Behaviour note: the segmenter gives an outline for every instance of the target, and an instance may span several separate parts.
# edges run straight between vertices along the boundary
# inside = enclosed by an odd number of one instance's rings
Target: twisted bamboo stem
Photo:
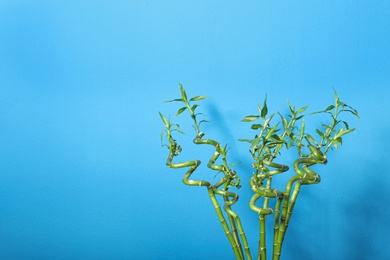
[[[309,145],[309,147],[311,154],[307,155],[311,157],[297,159],[294,163],[294,171],[298,174],[291,178],[288,182],[286,186],[286,190],[284,196],[284,201],[282,210],[282,214],[278,233],[276,237],[276,242],[274,245],[274,251],[273,260],[277,260],[280,259],[281,252],[282,246],[284,239],[293,211],[297,198],[299,194],[301,185],[319,184],[320,180],[320,177],[317,173],[307,167],[317,164],[326,164],[327,162],[326,156],[316,147]],[[294,188],[291,195],[290,193],[292,188],[294,184]],[[303,165],[300,167],[298,166]]]
[[[283,198],[283,193],[271,188],[272,176],[286,171],[290,168],[288,166],[280,164],[273,162],[269,160],[263,160],[252,165],[257,168],[255,169],[263,173],[258,173],[250,179],[250,185],[252,189],[255,193],[252,197],[250,201],[249,205],[251,209],[259,214],[260,228],[259,242],[258,251],[258,259],[262,260],[266,260],[267,255],[266,250],[266,216],[273,213],[273,209],[268,207],[269,198]],[[261,208],[255,205],[256,201],[262,197],[264,196],[263,207]],[[267,180],[266,187],[262,186],[265,179]],[[274,170],[270,171],[268,167],[272,167],[276,169]]]
[[[182,180],[184,184],[191,186],[206,186],[208,194],[216,212],[219,220],[228,239],[232,246],[234,253],[239,260],[241,255],[242,255],[236,242],[230,230],[222,211],[220,206],[215,196],[214,190],[212,185],[210,182],[203,180],[191,180],[189,179],[193,173],[201,163],[201,160],[196,160],[177,163],[172,163],[173,158],[178,155],[182,151],[181,147],[176,144],[176,142],[172,142],[170,145],[170,152],[167,159],[166,165],[171,168],[175,169],[178,168],[182,168],[189,167],[188,171],[185,174]]]
[[[239,197],[236,193],[229,191],[228,190],[230,186],[236,186],[240,183],[235,171],[229,169],[225,158],[226,154],[219,142],[211,139],[202,139],[205,133],[201,132],[195,137],[194,142],[196,144],[206,144],[211,145],[215,147],[215,153],[210,159],[207,165],[211,170],[219,171],[224,173],[224,177],[219,181],[212,187],[214,194],[223,196],[224,202],[224,209],[228,216],[230,223],[232,233],[236,243],[236,246],[240,252],[240,259],[244,259],[241,243],[237,233],[237,228],[244,247],[245,253],[247,259],[251,259],[250,249],[247,240],[245,233],[240,220],[239,216],[231,209],[232,205],[236,203]],[[223,154],[223,165],[214,164],[221,154]],[[222,186],[223,184],[223,190],[217,189]]]

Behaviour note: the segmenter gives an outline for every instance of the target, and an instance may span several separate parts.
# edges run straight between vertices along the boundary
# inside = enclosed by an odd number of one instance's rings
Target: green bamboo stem
[[[299,175],[295,175],[287,182],[286,186],[286,190],[284,194],[281,217],[280,218],[280,222],[277,234],[274,234],[274,243],[273,256],[273,260],[277,260],[281,258],[280,257],[281,249],[286,229],[286,220],[288,209],[290,194],[292,186],[296,181],[300,180],[301,177]]]
[[[268,207],[268,202],[270,198],[283,197],[283,193],[280,192],[276,189],[271,189],[272,176],[286,171],[289,169],[288,166],[275,163],[271,161],[275,156],[269,156],[269,159],[265,160],[260,160],[252,165],[257,169],[257,172],[262,172],[257,174],[250,179],[250,185],[255,194],[252,198],[250,202],[250,208],[259,214],[260,230],[259,238],[258,255],[258,260],[266,260],[267,256],[266,243],[266,216],[273,213],[273,209]],[[255,204],[257,200],[262,197],[264,197],[263,206],[262,208],[256,206]],[[267,180],[265,189],[262,185],[265,179]],[[266,148],[267,155],[271,155],[270,150]],[[270,171],[268,167],[272,167],[277,169],[271,170]],[[274,238],[275,236],[275,229],[274,231]]]
[[[172,163],[172,158],[180,153],[181,149],[175,142],[171,143],[170,152],[169,156],[168,156],[166,165],[171,168],[179,168],[190,167],[188,171],[185,174],[182,180],[184,184],[191,186],[205,186],[209,195],[211,201],[217,214],[218,218],[227,237],[232,246],[233,251],[237,259],[241,259],[241,254],[239,249],[232,234],[231,233],[228,225],[218,202],[215,196],[213,187],[211,183],[207,181],[201,180],[191,180],[189,179],[194,171],[195,171],[201,162],[198,160],[189,161],[176,163]]]
[[[265,260],[267,259],[266,248],[266,218],[267,214],[259,214],[260,226],[260,234],[258,250],[258,260]]]
[[[280,209],[284,198],[284,194],[280,196],[279,197],[276,203],[274,213],[274,228],[273,245],[273,251],[275,251],[275,248],[277,244],[277,238],[279,229],[280,221]]]
[[[243,251],[239,236],[236,223],[234,217],[232,215],[228,214],[228,217],[232,234],[233,234],[234,240],[235,240],[237,245],[239,246],[240,256],[241,259],[244,259]],[[224,198],[223,196],[225,202],[228,201],[228,198],[224,196]],[[224,210],[226,211],[225,207]]]
[[[291,120],[287,120],[279,113],[284,132],[277,135],[279,123],[271,127],[270,122],[275,113],[267,118],[268,110],[265,98],[263,107],[258,106],[259,115],[251,115],[244,117],[243,122],[251,122],[260,118],[264,120],[262,124],[252,124],[250,128],[261,131],[252,139],[239,139],[251,144],[250,152],[255,162],[252,166],[257,169],[249,182],[254,194],[250,200],[248,207],[259,215],[259,237],[258,260],[266,260],[267,256],[266,243],[266,220],[267,216],[274,213],[273,251],[272,259],[276,260],[280,259],[283,241],[302,185],[316,184],[320,182],[320,176],[308,167],[318,164],[323,164],[327,162],[325,154],[330,149],[337,148],[338,144],[342,144],[342,136],[351,132],[356,128],[350,129],[346,122],[338,119],[340,113],[349,112],[358,117],[358,111],[339,100],[337,93],[335,91],[335,105],[328,106],[326,109],[312,114],[324,113],[331,114],[332,122],[328,125],[322,124],[325,130],[316,129],[316,133],[320,135],[322,141],[318,142],[310,135],[305,133],[305,125],[303,119],[301,128],[296,127],[295,123],[303,117],[302,113],[306,110],[307,106],[301,108],[297,110],[289,104]],[[205,186],[216,213],[235,254],[236,259],[251,259],[249,247],[239,216],[232,210],[232,206],[237,202],[238,198],[237,194],[228,190],[233,186],[239,188],[240,180],[234,171],[229,169],[226,158],[227,148],[222,146],[217,142],[211,139],[203,139],[204,133],[200,131],[200,124],[208,121],[206,120],[197,121],[197,116],[203,114],[194,112],[199,105],[190,103],[205,99],[207,96],[196,96],[189,99],[182,85],[180,85],[181,97],[165,102],[180,102],[186,105],[177,110],[176,117],[188,109],[192,120],[196,135],[193,141],[196,144],[206,144],[214,146],[215,151],[206,166],[215,171],[221,172],[225,175],[214,184],[204,180],[194,180],[189,178],[202,162],[200,160],[172,163],[173,158],[181,153],[181,149],[170,134],[175,131],[183,134],[178,124],[171,124],[169,119],[160,114],[166,128],[160,135],[166,132],[169,143],[169,153],[166,164],[169,168],[188,168],[182,180],[184,184],[191,186]],[[296,174],[287,181],[285,193],[271,187],[273,175],[287,171],[289,167],[272,162],[284,147],[288,149],[294,146],[297,147],[300,158],[294,161],[294,170]],[[273,198],[277,198],[275,209],[269,208],[269,201]],[[223,212],[216,196],[222,196],[224,203]],[[302,154],[301,149],[306,147],[310,150],[310,154]],[[216,160],[222,155],[223,164],[216,164]],[[261,207],[255,204],[263,197],[263,203]],[[335,128],[338,124],[343,124],[345,128]],[[320,148],[324,147],[322,154]],[[228,219],[227,223],[225,215]]]
[[[320,176],[308,167],[317,164],[325,164],[327,161],[326,156],[316,147],[309,145],[310,153],[308,158],[302,158],[295,160],[294,165],[294,170],[297,175],[293,176],[288,182],[286,186],[285,198],[283,204],[282,215],[278,232],[276,244],[274,247],[274,252],[273,259],[276,260],[280,259],[281,252],[282,246],[284,239],[298,195],[302,184],[304,185],[317,184],[320,182]],[[292,193],[290,196],[291,189],[295,182],[295,185]],[[302,165],[301,168],[298,166]]]
[[[233,225],[236,225],[238,229],[240,237],[241,237],[242,243],[244,247],[246,258],[249,260],[251,259],[251,255],[248,241],[247,240],[244,229],[243,229],[241,221],[237,213],[232,210],[231,207],[234,203],[236,203],[238,199],[238,195],[235,193],[227,191],[221,190],[215,190],[215,193],[223,196],[225,200],[224,210],[228,213],[228,216],[231,216],[234,220]],[[230,196],[231,200],[228,199]],[[237,239],[239,241],[238,236]]]
[[[242,246],[239,238],[237,234],[237,228],[242,241],[247,259],[251,259],[251,257],[249,245],[239,217],[231,208],[232,205],[237,202],[238,198],[237,194],[228,191],[230,184],[237,178],[235,171],[230,170],[226,163],[226,159],[223,157],[224,165],[219,165],[215,164],[216,160],[218,159],[222,152],[222,148],[219,142],[211,139],[201,139],[205,133],[201,132],[195,137],[194,142],[196,144],[206,144],[214,146],[216,150],[214,154],[210,159],[207,165],[210,169],[223,172],[225,175],[222,179],[213,186],[214,193],[223,196],[225,202],[224,209],[228,215],[229,221],[230,221],[231,231],[236,242],[236,246],[240,251],[243,260]],[[224,184],[223,190],[218,190],[218,188]],[[228,200],[230,196],[233,200]]]
[[[258,259],[261,260],[266,260],[267,256],[266,251],[266,216],[268,216],[264,214],[260,214],[260,237],[258,251]],[[266,188],[264,189],[268,190],[270,189],[272,180],[272,178],[271,176],[267,178]],[[264,197],[263,208],[268,208],[269,197]]]
[[[214,185],[215,192],[221,192],[220,195],[222,195],[224,200],[224,209],[228,216],[232,232],[236,242],[239,246],[239,247],[241,254],[243,260],[244,258],[243,251],[239,236],[240,235],[242,237],[248,260],[249,259],[251,258],[248,242],[247,244],[245,233],[241,233],[244,231],[243,230],[240,220],[237,224],[237,219],[238,215],[236,214],[232,214],[233,210],[232,212],[231,206],[235,203],[236,203],[238,199],[238,195],[237,194],[232,192],[228,192],[228,187],[230,179],[231,178],[221,178],[225,180],[222,183],[221,181]],[[218,189],[223,183],[224,186],[222,191],[218,190]],[[229,196],[233,198],[230,202],[229,197]],[[237,230],[237,225],[239,226],[239,230]],[[248,255],[248,251],[249,253],[249,258]]]

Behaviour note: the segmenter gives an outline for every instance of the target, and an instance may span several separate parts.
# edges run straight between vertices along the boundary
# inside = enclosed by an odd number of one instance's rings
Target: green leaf
[[[178,129],[174,129],[173,131],[177,132],[184,135],[185,134],[182,130]]]
[[[177,116],[184,112],[187,108],[188,107],[183,107],[179,109],[176,115]]]
[[[159,112],[159,114],[161,118],[164,123],[165,127],[168,128],[170,127],[170,124],[168,120]]]
[[[183,86],[180,84],[180,88],[182,99],[185,103],[188,103],[187,95]]]
[[[317,144],[316,140],[310,135],[308,134],[306,134],[306,139],[309,143],[314,142],[312,143]]]
[[[349,106],[344,103],[340,101],[339,100],[338,104],[341,105],[343,110],[344,110],[345,106]]]
[[[259,142],[260,142],[261,138],[261,137],[261,136],[254,139],[251,141],[251,145],[252,147],[256,147]]]
[[[326,138],[329,137],[332,131],[332,128],[328,127],[325,132],[324,135]]]
[[[263,104],[263,108],[261,110],[261,117],[264,118],[266,117],[264,116],[266,116],[268,112],[267,104],[266,102],[267,98],[266,96]]]
[[[199,105],[198,104],[194,104],[191,109],[192,109],[193,113],[195,110]]]
[[[200,125],[202,123],[210,122],[207,120],[202,120],[197,124]]]
[[[316,133],[317,133],[322,137],[320,138],[324,138],[324,134],[318,129],[316,129]]]
[[[269,123],[273,117],[274,115],[273,113],[269,118],[264,121],[264,128],[266,129],[267,128]]]
[[[325,112],[333,109],[336,107],[333,105],[331,105],[327,107],[323,112]]]
[[[346,109],[347,110],[343,110],[343,111],[352,113],[354,115],[359,118],[360,118],[357,111],[356,110],[352,110]]]
[[[301,138],[303,138],[304,134],[305,127],[305,123],[303,119],[302,121],[300,133]]]
[[[294,109],[288,101],[288,105],[293,117],[295,117],[295,107]]]
[[[202,100],[207,98],[207,96],[196,96],[192,98],[191,97],[190,101],[197,101]]]
[[[259,116],[254,115],[250,115],[245,117],[240,121],[243,122],[251,122],[258,119],[259,118],[261,117]]]
[[[269,130],[265,137],[266,142],[272,135],[275,131],[277,126],[279,125],[277,124]]]
[[[241,142],[253,143],[251,142],[254,140],[250,139],[237,139]]]
[[[304,106],[306,107],[303,107],[296,112],[296,114],[298,114],[304,112],[308,107],[309,106]]]
[[[162,141],[165,130],[162,130],[160,134],[160,140]]]
[[[343,129],[343,128],[339,130],[334,137],[336,139],[344,135],[354,131],[356,128],[350,129]]]
[[[335,101],[336,107],[339,103],[339,97],[335,89],[334,88],[334,93]]]
[[[258,129],[263,129],[263,126],[260,124],[253,124],[251,127],[251,129],[257,130]]]
[[[174,102],[178,102],[176,101],[183,102],[183,99],[174,99],[172,100],[167,100],[162,103]]]

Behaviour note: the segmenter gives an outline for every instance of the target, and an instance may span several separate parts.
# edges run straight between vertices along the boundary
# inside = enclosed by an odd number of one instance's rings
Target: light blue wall
[[[245,124],[239,122],[243,116],[255,113],[267,93],[270,110],[287,111],[287,100],[298,107],[310,104],[311,111],[320,110],[333,102],[333,86],[344,101],[358,109],[362,120],[351,120],[359,128],[344,140],[344,145],[337,151],[330,154],[328,165],[316,168],[323,178],[321,184],[304,188],[297,204],[283,251],[287,259],[390,259],[390,252],[387,245],[390,238],[388,225],[390,196],[388,139],[390,111],[390,1],[353,1],[103,1],[1,0],[0,8],[0,259],[232,259],[233,255],[204,189],[185,186],[180,182],[184,171],[168,169],[165,165],[167,150],[161,147],[159,135],[163,127],[158,110],[174,119],[175,104],[161,104],[165,100],[179,97],[178,83],[182,83],[190,95],[208,95],[200,108],[211,122],[204,126],[208,136],[230,146],[231,161],[243,162],[236,168],[244,182],[236,208],[242,218],[252,250],[256,251],[258,227],[257,216],[246,207],[252,193],[246,183],[251,175],[248,147],[236,139],[252,135]],[[183,137],[183,159],[194,159],[211,152],[194,149],[188,140],[192,140],[191,128],[184,118],[177,118],[188,134]],[[206,170],[199,176],[215,176]]]

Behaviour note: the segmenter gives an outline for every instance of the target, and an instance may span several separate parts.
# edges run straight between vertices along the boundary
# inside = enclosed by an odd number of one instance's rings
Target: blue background
[[[333,104],[333,86],[343,101],[359,110],[362,120],[348,119],[358,130],[345,137],[343,146],[328,156],[328,165],[316,168],[323,178],[321,184],[303,187],[285,241],[283,252],[285,259],[389,259],[389,163],[388,142],[390,101],[390,1],[152,1],[45,1],[1,0],[0,8],[0,259],[233,259],[233,254],[204,189],[181,185],[182,171],[165,168],[167,150],[161,147],[160,135],[163,125],[158,115],[160,111],[182,125],[186,135],[179,138],[184,150],[179,160],[201,158],[207,161],[212,148],[193,147],[191,127],[185,116],[174,118],[178,104],[161,104],[165,100],[179,97],[178,83],[182,83],[190,96],[208,95],[199,108],[211,122],[203,126],[207,136],[231,146],[229,162],[242,162],[235,167],[243,181],[239,202],[234,206],[242,219],[253,253],[257,251],[258,217],[246,207],[252,193],[247,182],[251,174],[248,146],[236,140],[253,136],[247,124],[239,122],[244,115],[257,113],[257,106],[267,94],[270,111],[287,112],[287,100],[298,107],[309,105],[312,112]],[[205,168],[198,176],[215,176]],[[313,117],[308,117],[307,122],[322,123]]]

